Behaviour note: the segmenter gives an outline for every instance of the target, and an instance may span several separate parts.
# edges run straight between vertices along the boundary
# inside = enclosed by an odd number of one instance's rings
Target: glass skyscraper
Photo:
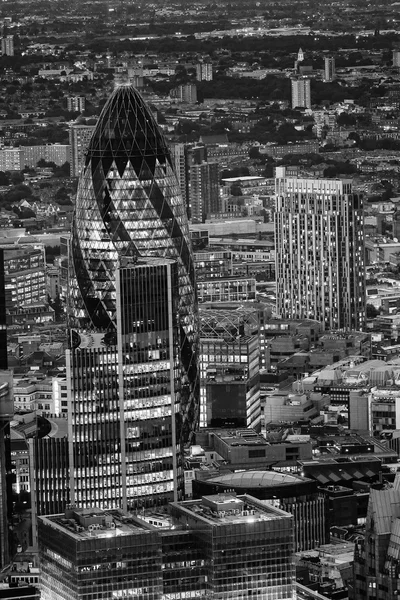
[[[186,211],[169,150],[153,116],[138,92],[130,86],[121,86],[115,90],[103,110],[90,142],[79,181],[71,244],[71,273],[69,289],[70,347],[67,358],[71,401],[69,418],[70,460],[72,500],[81,505],[117,506],[126,502],[131,506],[130,496],[136,496],[133,487],[140,486],[144,495],[155,493],[153,488],[144,489],[158,480],[153,470],[161,460],[160,486],[173,487],[163,478],[168,470],[178,478],[179,462],[174,452],[162,457],[157,449],[175,446],[178,450],[189,442],[198,422],[198,378],[197,365],[198,349],[197,306],[193,264]],[[127,260],[144,267],[142,278],[147,279],[140,292],[134,285],[125,286],[123,263]],[[161,302],[170,302],[170,322],[161,325],[155,299],[157,294]],[[162,269],[168,269],[168,286],[163,288],[150,268],[151,258]],[[148,410],[170,420],[157,426],[140,423]],[[146,464],[138,470],[132,464],[135,443],[144,453]],[[152,367],[145,366],[141,382],[131,364],[153,363]],[[143,309],[146,305],[154,307],[154,314],[143,321]],[[168,400],[160,401],[162,382],[168,381],[172,389],[163,389]],[[121,501],[122,489],[128,495]],[[171,384],[179,379],[179,388]]]

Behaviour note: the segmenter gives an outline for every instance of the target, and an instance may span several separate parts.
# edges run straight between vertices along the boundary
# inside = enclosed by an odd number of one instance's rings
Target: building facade
[[[238,494],[247,494],[279,508],[293,515],[294,522],[295,552],[312,549],[318,546],[329,542],[329,533],[327,507],[327,503],[316,482],[305,478],[285,473],[280,473],[272,470],[268,471],[256,470],[240,470],[236,472],[205,479],[194,479],[193,484],[193,497],[198,498],[206,495],[224,493],[228,490],[233,490]]]
[[[4,37],[3,37],[1,41],[1,51],[2,55],[10,56],[14,56],[14,36],[12,35],[8,35]]]
[[[39,542],[42,571],[42,600],[82,600],[90,595],[91,599],[139,597],[143,600],[193,600],[200,598],[211,600],[240,600],[254,595],[261,600],[292,600],[295,596],[293,548],[293,517],[286,512],[265,504],[248,495],[223,494],[185,502],[176,502],[171,505],[171,515],[129,516],[120,511],[104,511],[94,508],[83,510],[72,508],[62,514],[39,518]]]
[[[11,370],[8,371],[6,309],[4,259],[4,252],[0,247],[0,568],[2,569],[7,566],[10,560],[10,522],[12,514],[12,488],[10,476],[11,468],[10,427],[10,423],[14,415],[13,396],[13,374]]]
[[[335,77],[335,58],[332,56],[327,56],[325,57],[324,58],[324,78],[325,82],[330,82],[334,81]]]
[[[85,157],[89,144],[90,140],[95,128],[95,125],[72,125],[70,129],[69,134],[71,152],[70,173],[72,177],[78,177],[80,174],[84,164]]]
[[[119,377],[119,384],[121,404],[121,449],[123,506],[140,506],[161,504],[168,500],[181,500],[183,490],[182,449],[181,436],[182,432],[180,350],[180,337],[178,315],[179,282],[176,262],[158,259],[138,259],[137,264],[127,263],[117,271],[117,286],[119,290],[118,347],[119,360],[123,367],[124,375]]]
[[[294,109],[298,107],[303,108],[311,108],[311,80],[307,77],[297,77],[291,79],[291,88],[292,108]]]
[[[393,488],[379,490],[371,489],[369,500],[364,539],[356,544],[354,559],[354,569],[353,596],[354,600],[395,600],[400,592],[399,576],[400,570],[399,538],[400,532],[400,494],[398,478],[396,479]]]
[[[284,318],[308,318],[320,321],[326,329],[362,330],[365,322],[365,278],[363,212],[362,196],[352,193],[352,180],[338,180],[284,178],[276,180],[276,194],[277,198],[275,228],[277,291],[277,312]]]
[[[201,310],[200,315],[201,378],[200,395],[200,427],[251,427],[259,431],[261,425],[260,385],[259,364],[260,347],[258,329],[259,320],[257,310],[241,308],[236,310]]]
[[[191,210],[191,221],[203,224],[208,214],[220,211],[219,188],[219,166],[218,162],[207,162],[205,161],[200,164],[195,164],[190,167],[190,176],[189,199]]]
[[[4,274],[6,306],[7,312],[20,306],[37,302],[43,301],[47,299],[46,281],[46,267],[44,247],[39,247],[35,246],[23,246],[4,249]]]
[[[84,96],[68,96],[67,99],[67,110],[71,112],[77,112],[82,113],[86,110],[85,109],[86,100]]]
[[[203,63],[198,63],[196,66],[196,79],[199,81],[211,81],[213,78],[213,67],[212,63],[206,62],[201,62]]]
[[[56,165],[61,166],[65,163],[71,161],[71,146],[67,144],[48,144],[44,145],[26,146],[21,148],[21,153],[20,160],[22,170],[26,166],[33,168],[37,166],[37,164],[40,160],[44,160],[47,162],[54,162]]]
[[[199,303],[208,302],[231,302],[250,301],[256,299],[256,279],[252,277],[232,277],[228,278],[218,278],[205,280],[197,282],[197,286]]]

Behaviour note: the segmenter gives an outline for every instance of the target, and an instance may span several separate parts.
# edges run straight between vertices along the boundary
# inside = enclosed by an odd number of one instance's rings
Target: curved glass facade
[[[118,87],[105,105],[91,139],[79,182],[71,246],[72,270],[70,284],[71,325],[79,329],[110,333],[116,330],[117,299],[115,274],[121,257],[141,257],[148,256],[172,259],[177,262],[179,289],[179,312],[181,379],[182,444],[189,440],[198,420],[198,375],[197,366],[198,348],[197,303],[193,264],[186,211],[168,147],[151,112],[138,92],[131,86]]]

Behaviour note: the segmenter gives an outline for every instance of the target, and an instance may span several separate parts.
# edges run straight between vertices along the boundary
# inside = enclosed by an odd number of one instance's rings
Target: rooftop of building
[[[269,445],[265,438],[251,429],[245,429],[241,430],[212,430],[208,432],[215,437],[219,438],[225,444],[232,447],[262,445],[260,446],[265,446]]]
[[[65,514],[60,514],[39,517],[44,524],[61,532],[65,533],[79,541],[91,539],[112,538],[137,534],[152,528],[145,521],[137,519],[133,516],[127,514],[120,510],[103,510],[97,507],[87,508],[80,508],[72,507],[66,509]]]
[[[192,500],[179,503],[179,507],[182,512],[194,516],[211,525],[220,525],[262,522],[290,518],[289,513],[265,504],[246,494],[238,496],[233,492],[212,495],[208,496],[203,496],[201,500]],[[178,506],[174,502],[172,506]]]
[[[229,484],[236,488],[243,487],[243,488],[266,487],[272,487],[301,484],[311,480],[291,474],[274,471],[248,470],[250,471],[242,471],[220,475],[206,480],[211,483]]]
[[[262,176],[249,175],[247,176],[243,176],[224,178],[222,180],[223,182],[234,183],[242,181],[245,182],[255,181],[258,182],[263,182],[267,180],[267,178]]]

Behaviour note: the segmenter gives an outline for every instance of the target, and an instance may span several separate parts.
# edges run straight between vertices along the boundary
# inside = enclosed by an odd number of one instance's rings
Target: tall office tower
[[[13,56],[14,56],[14,37],[13,35],[9,35],[4,37],[3,37],[1,41],[1,51],[2,55]]]
[[[392,488],[380,490],[371,489],[370,492],[364,539],[356,543],[353,570],[354,575],[353,596],[354,600],[394,600],[398,598],[400,591],[399,579],[400,569],[400,553],[399,536],[400,514],[400,493],[399,482],[397,476]]]
[[[324,81],[326,82],[330,82],[334,81],[335,77],[335,58],[332,56],[325,56],[324,59]]]
[[[206,62],[201,62],[196,65],[196,79],[199,81],[211,81],[213,78],[213,67],[212,63]]]
[[[101,499],[105,506],[137,508],[181,499],[183,487],[181,431],[182,427],[181,404],[180,336],[178,317],[179,283],[177,262],[159,258],[135,258],[121,257],[116,273],[117,307],[117,333],[87,335],[72,331],[74,348],[67,353],[68,366],[72,372],[72,400],[68,417],[73,443],[70,454],[70,485],[72,502],[84,506],[98,505]],[[95,393],[104,402],[99,411],[94,411],[92,402],[80,401],[85,397],[93,399]],[[92,361],[92,375],[80,376],[83,360]],[[96,428],[101,428],[104,447],[95,444]],[[91,479],[94,460],[97,467],[97,474]],[[107,409],[107,425],[104,425],[104,414],[101,409]],[[107,389],[103,382],[107,376],[110,380]],[[89,439],[82,442],[82,433]]]
[[[158,258],[140,258],[135,261],[121,258],[121,267],[117,271],[117,294],[118,313],[117,322],[119,363],[124,371],[119,374],[121,432],[121,447],[123,506],[144,506],[174,500],[182,500],[183,482],[181,435],[181,405],[180,339],[178,316],[179,284],[177,262]]]
[[[204,309],[200,311],[201,380],[200,391],[200,427],[250,427],[260,431],[261,423],[260,384],[259,363],[260,359],[259,326],[258,311],[251,308],[238,308],[229,310]]]
[[[151,486],[152,474],[163,455],[159,450],[163,443],[162,427],[152,440],[146,425],[137,425],[124,432],[122,402],[129,392],[119,378],[131,371],[120,373],[116,339],[117,330],[121,325],[117,314],[122,305],[116,285],[116,270],[122,257],[138,258],[148,256],[176,261],[178,276],[178,319],[180,342],[179,367],[180,373],[179,404],[181,422],[178,441],[182,448],[190,440],[198,422],[198,381],[197,364],[198,346],[196,290],[187,216],[168,147],[151,113],[138,92],[129,86],[121,86],[115,90],[102,112],[90,143],[78,188],[71,244],[71,277],[69,294],[70,324],[78,330],[71,333],[72,342],[69,357],[71,408],[74,412],[70,424],[72,488],[76,490],[76,502],[85,505],[101,502],[104,506],[122,504],[114,488],[120,489],[121,460],[134,444],[143,451],[147,464],[142,476]],[[164,385],[167,360],[161,360],[157,364],[143,367],[142,395],[146,395],[151,406],[154,397],[154,411],[163,410],[150,384],[159,385],[168,396],[168,385]],[[156,349],[149,348],[148,356],[157,355]],[[126,435],[126,446],[121,446],[121,435]],[[132,332],[132,345],[138,332]],[[155,502],[158,490],[154,484]]]
[[[189,200],[191,211],[191,216],[192,222],[199,223],[204,223],[208,214],[220,211],[219,182],[220,179],[219,162],[203,162],[200,164],[195,164],[190,167],[190,177]]]
[[[8,564],[10,559],[9,526],[12,513],[12,489],[10,476],[11,468],[10,429],[10,423],[13,417],[13,376],[12,371],[7,369],[8,364],[7,357],[6,301],[5,294],[4,253],[0,248],[0,568],[2,569]]]
[[[298,107],[305,108],[311,108],[311,88],[310,79],[307,77],[292,77],[291,80],[291,89],[292,107],[293,109]]]
[[[90,140],[95,128],[93,125],[84,125],[76,124],[71,126],[69,133],[69,137],[71,149],[71,153],[70,172],[72,177],[78,177],[80,174],[84,164],[86,154]]]
[[[175,170],[179,183],[182,196],[187,209],[188,217],[190,219],[190,214],[188,198],[188,177],[187,154],[187,148],[186,144],[180,143],[171,144],[171,154],[174,162]]]
[[[365,279],[363,210],[362,197],[352,192],[352,180],[284,178],[277,178],[276,183],[276,204],[275,227],[277,289],[277,312],[284,318],[310,318],[319,321],[328,329],[362,330],[365,322]]]
[[[297,56],[297,61],[300,62],[304,61],[304,53],[302,49],[303,48],[299,48]]]

